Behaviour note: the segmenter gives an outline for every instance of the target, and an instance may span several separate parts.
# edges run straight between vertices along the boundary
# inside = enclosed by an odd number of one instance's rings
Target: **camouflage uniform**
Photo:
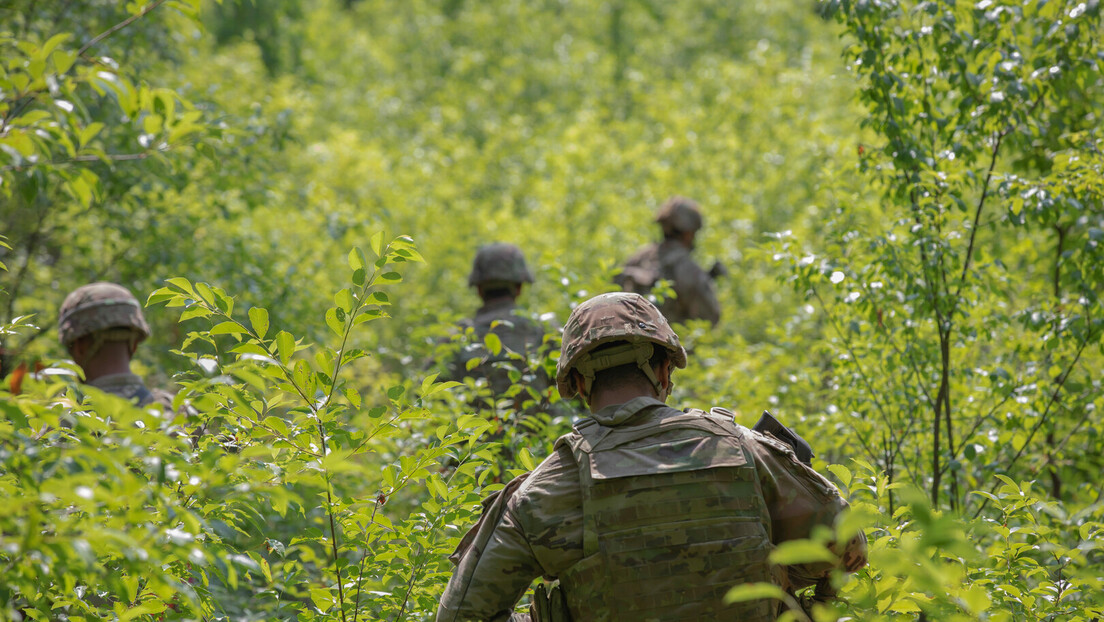
[[[832,484],[800,462],[786,444],[733,423],[731,412],[678,411],[651,397],[643,396],[599,410],[557,441],[554,452],[532,472],[516,479],[485,503],[484,514],[451,558],[458,566],[439,604],[437,622],[457,620],[509,620],[514,606],[537,576],[559,579],[573,620],[774,620],[777,605],[763,601],[724,606],[723,597],[729,588],[744,582],[773,581],[789,591],[814,584],[827,595],[828,575],[838,564],[818,563],[772,568],[766,560],[772,547],[780,542],[808,537],[817,525],[831,526],[847,505]],[[651,304],[636,294],[604,294],[578,307],[566,326],[557,382],[564,397],[574,394],[571,371],[581,371],[587,393],[591,389],[585,375],[629,362],[646,365],[655,345],[666,348],[675,367],[685,367],[687,357],[674,332]],[[865,539],[862,535],[834,549],[846,571],[865,565]],[[608,343],[614,346],[591,353],[597,346]]]
[[[79,287],[67,296],[59,311],[58,334],[60,343],[68,349],[74,342],[83,337],[92,337],[88,358],[106,342],[119,341],[129,342],[132,348],[149,337],[150,329],[142,313],[139,301],[125,287],[112,283],[99,282]],[[120,373],[98,377],[85,383],[102,391],[128,399],[142,407],[156,402],[171,410],[172,394],[159,390],[151,391],[138,376],[132,373]]]
[[[129,400],[140,406],[146,406],[153,403],[159,403],[167,409],[172,409],[173,394],[159,389],[149,389],[140,377],[132,373],[124,373],[102,376],[86,383],[89,386],[94,387],[104,392],[119,396]]]
[[[509,377],[509,366],[525,373],[525,366],[512,355],[528,356],[537,352],[543,344],[545,331],[541,324],[521,314],[514,299],[508,298],[485,303],[471,319],[462,320],[458,327],[466,333],[469,328],[473,331],[475,339],[464,345],[459,353],[449,363],[445,379],[459,380],[465,377],[485,377],[492,392],[497,395],[505,393],[513,383]],[[533,276],[527,265],[522,251],[514,244],[496,243],[481,247],[476,255],[468,284],[473,287],[481,286],[486,290],[496,288],[512,288],[524,283],[533,283]],[[549,378],[540,370],[526,379],[527,384],[538,392],[544,394],[550,386]],[[483,343],[489,333],[496,335],[502,344],[502,351],[496,355],[489,351]],[[479,359],[479,364],[469,370],[468,365],[472,359]]]
[[[471,328],[475,338],[472,343],[466,345],[450,365],[450,375],[454,378],[476,375],[486,376],[493,392],[500,395],[512,385],[507,371],[498,364],[516,365],[509,353],[516,353],[523,356],[537,351],[543,343],[545,331],[539,323],[519,313],[515,302],[511,300],[488,303],[482,306],[471,319],[462,320],[458,325],[465,333]],[[493,355],[485,348],[484,341],[488,333],[494,333],[502,343],[503,351],[498,355]],[[467,361],[478,357],[482,362],[471,371],[466,370]],[[546,389],[551,385],[545,376],[540,389]]]
[[[690,249],[677,239],[667,238],[661,242],[650,244],[630,257],[618,278],[618,282],[624,290],[647,295],[659,279],[671,281],[676,296],[674,300],[665,300],[660,309],[671,322],[683,322],[694,319],[704,319],[716,325],[720,317],[720,309],[711,275],[700,267],[692,258]],[[666,235],[699,230],[703,224],[700,210],[695,202],[681,197],[673,197],[663,205],[657,215],[656,222],[660,224]]]

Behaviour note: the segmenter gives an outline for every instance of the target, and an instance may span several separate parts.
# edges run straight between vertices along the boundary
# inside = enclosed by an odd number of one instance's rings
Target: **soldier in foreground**
[[[660,309],[670,322],[681,323],[689,320],[704,319],[715,325],[720,319],[720,307],[712,280],[725,273],[723,266],[716,261],[709,272],[704,271],[692,258],[696,235],[704,224],[700,209],[696,202],[685,197],[675,196],[667,200],[656,214],[656,221],[663,231],[663,241],[649,245],[639,251],[628,260],[617,280],[623,290],[647,295],[660,279],[671,280],[676,297],[663,302]]]
[[[674,368],[684,368],[688,359],[678,337],[655,306],[636,293],[616,293],[599,295],[576,308],[566,324],[556,380],[562,396],[581,395],[593,414],[556,442],[554,453],[529,474],[517,478],[485,502],[483,515],[450,558],[458,565],[440,602],[436,620],[525,620],[511,611],[537,576],[560,579],[550,601],[533,603],[541,619],[586,621],[693,620],[770,621],[779,615],[779,605],[771,600],[724,605],[723,597],[732,586],[749,582],[773,582],[790,591],[816,584],[816,599],[833,597],[829,576],[836,567],[852,572],[865,565],[865,536],[831,546],[841,562],[772,567],[767,560],[772,546],[787,540],[807,538],[818,525],[831,526],[847,505],[833,485],[796,459],[788,445],[735,424],[732,417],[692,410],[685,412],[666,406]]]
[[[141,407],[156,402],[171,410],[172,398],[167,392],[149,390],[140,377],[131,371],[130,363],[139,343],[149,337],[150,329],[143,315],[139,301],[123,286],[106,282],[98,282],[77,288],[66,297],[59,311],[58,330],[59,340],[83,372],[86,384],[101,390],[131,400]]]

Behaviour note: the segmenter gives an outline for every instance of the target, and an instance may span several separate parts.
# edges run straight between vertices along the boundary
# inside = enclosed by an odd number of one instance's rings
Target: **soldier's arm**
[[[688,317],[704,319],[715,325],[720,320],[720,306],[713,281],[688,255],[687,256],[675,266],[674,288],[679,302]]]
[[[544,575],[553,576],[581,558],[581,493],[569,452],[561,447],[533,471],[523,485],[514,490],[504,490],[501,508],[492,503],[485,511],[493,514],[483,517],[461,546],[467,548],[458,559],[458,566],[442,597],[436,618],[437,622],[467,620],[489,620],[497,622],[511,619],[511,612],[535,578]]]
[[[509,508],[509,499],[504,498],[484,509],[485,514],[465,537],[458,552],[457,567],[447,586],[440,602],[436,618],[437,622],[468,620],[483,620],[497,622],[510,620],[513,608],[533,580],[540,572],[526,540]],[[512,495],[515,491],[506,489],[504,495]]]
[[[772,527],[772,540],[776,544],[789,540],[809,538],[818,524],[833,528],[836,518],[849,507],[833,484],[809,467],[799,462],[790,449],[779,441],[751,432],[752,448]],[[838,556],[839,562],[821,562],[792,565],[786,568],[790,589],[799,589],[816,584],[818,595],[827,598],[831,596],[828,578],[832,570],[838,568],[852,573],[866,565],[866,538],[861,532],[847,542],[830,544],[830,548]]]

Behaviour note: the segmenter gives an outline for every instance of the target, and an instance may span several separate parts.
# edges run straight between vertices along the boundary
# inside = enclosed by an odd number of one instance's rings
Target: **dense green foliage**
[[[371,0],[56,2],[13,1],[0,7],[0,321],[5,379],[0,402],[0,578],[0,619],[267,619],[417,620],[430,618],[452,567],[445,558],[478,514],[478,500],[545,455],[579,407],[545,394],[542,408],[474,410],[481,383],[436,383],[434,374],[464,338],[451,327],[478,304],[465,279],[476,246],[496,239],[520,244],[537,270],[537,282],[522,295],[531,313],[563,322],[572,302],[611,288],[611,273],[636,247],[657,235],[650,213],[671,193],[695,197],[707,212],[697,255],[727,263],[731,276],[717,283],[725,314],[720,325],[681,328],[693,356],[671,399],[681,406],[727,405],[748,425],[766,407],[805,436],[856,508],[835,536],[865,528],[871,543],[870,567],[841,581],[843,600],[814,619],[1087,620],[1104,615],[1104,517],[1102,400],[1104,249],[1104,46],[1099,2],[823,2],[743,2]],[[96,278],[118,281],[148,300],[154,336],[139,349],[136,369],[177,393],[178,414],[163,417],[80,386],[54,340],[57,307],[67,291]],[[779,550],[779,562],[824,553],[819,543]],[[527,367],[554,367],[554,354]]]

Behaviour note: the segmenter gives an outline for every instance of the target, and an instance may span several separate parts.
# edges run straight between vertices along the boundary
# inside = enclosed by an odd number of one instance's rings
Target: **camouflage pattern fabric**
[[[659,243],[654,243],[640,250],[627,261],[617,281],[624,290],[647,295],[660,279],[671,281],[676,297],[665,301],[658,307],[671,323],[680,323],[701,318],[715,324],[719,321],[721,312],[712,277],[692,259],[691,250],[676,240],[665,240]]]
[[[736,511],[741,517],[753,511],[759,519],[747,528],[750,535],[747,557],[755,564],[764,534],[771,544],[808,537],[817,525],[831,526],[847,504],[825,478],[798,461],[787,445],[721,418],[697,411],[687,414],[670,408],[658,400],[642,397],[600,410],[576,432],[559,439],[554,450],[507,499],[497,500],[501,509],[492,520],[480,521],[455,555],[460,562],[441,599],[436,619],[440,622],[459,620],[509,620],[514,606],[535,577],[565,577],[586,572],[588,531],[604,539],[584,510],[585,487],[576,453],[586,439],[600,439],[629,431],[633,442],[646,448],[651,428],[661,440],[652,451],[631,460],[622,452],[613,465],[590,465],[590,473],[637,469],[647,462],[649,472],[664,475],[695,472],[732,472]],[[696,584],[709,585],[712,570],[721,570],[726,577],[743,570],[747,561],[729,560],[737,568],[713,568],[703,561],[694,561],[683,571],[666,573],[671,585],[661,586],[663,575],[653,578],[652,588],[676,595],[680,589],[693,590]],[[576,595],[565,593],[576,620],[607,620],[682,619],[648,615],[645,607],[625,616],[603,607],[610,594]],[[823,582],[837,564],[811,563],[770,570],[772,578],[785,589],[792,590]],[[860,535],[845,544],[832,546],[845,570],[854,571],[866,563],[866,540]],[[704,444],[728,447],[723,453],[692,450]],[[642,513],[649,507],[662,514],[670,504],[654,503],[634,510]],[[716,598],[718,592],[689,596],[687,600]],[[700,425],[686,427],[687,417],[700,416]],[[623,518],[615,514],[605,519],[611,528]],[[678,470],[688,464],[709,465],[706,469]],[[749,466],[754,468],[754,481],[745,481]],[[733,619],[726,609],[724,615],[699,619]],[[715,600],[700,604],[704,607],[721,608]],[[685,543],[697,542],[695,535],[685,533]],[[630,487],[637,478],[629,475],[623,478]],[[642,539],[645,554],[650,543]],[[713,459],[732,465],[713,464]],[[647,554],[636,557],[649,562]]]
[[[59,342],[65,346],[82,337],[104,330],[116,328],[127,328],[134,332],[137,343],[149,337],[151,331],[142,313],[139,301],[124,286],[106,282],[98,282],[80,287],[68,295],[59,310],[58,329]]]
[[[122,373],[103,376],[85,383],[106,393],[112,394],[129,400],[141,407],[156,403],[162,405],[166,412],[172,412],[172,405],[173,397],[170,393],[158,389],[152,390],[148,389],[140,377],[132,373]]]
[[[525,357],[538,351],[543,343],[545,331],[541,324],[521,314],[512,300],[483,305],[473,318],[461,321],[458,327],[465,331],[473,329],[474,340],[466,345],[449,364],[445,379],[459,380],[465,377],[486,377],[491,390],[496,394],[503,394],[512,384],[508,371],[504,366],[518,367],[521,362],[512,357],[511,352]],[[492,354],[483,343],[488,333],[494,333],[501,341],[503,349],[498,355]],[[549,379],[542,372],[532,379],[530,386],[542,393],[550,386]],[[470,371],[467,367],[468,361],[479,358],[480,363]]]
[[[470,286],[484,285],[490,283],[503,283],[516,284],[533,282],[533,275],[526,262],[523,252],[516,245],[504,243],[494,243],[482,247],[477,251],[468,281]]]

